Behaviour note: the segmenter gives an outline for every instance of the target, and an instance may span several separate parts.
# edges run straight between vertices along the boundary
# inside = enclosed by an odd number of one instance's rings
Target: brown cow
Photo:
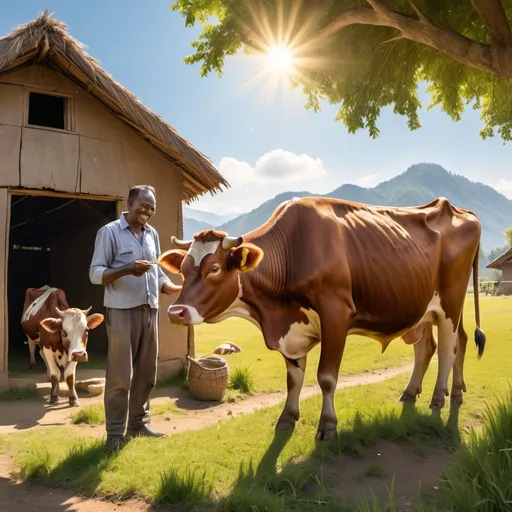
[[[327,198],[303,198],[282,203],[263,226],[241,237],[235,238],[213,230],[202,231],[187,242],[172,240],[181,249],[164,252],[159,261],[162,266],[173,273],[182,273],[185,281],[175,305],[168,307],[168,317],[172,323],[187,325],[218,322],[232,316],[247,318],[261,329],[267,348],[282,352],[287,364],[287,399],[276,428],[292,428],[299,416],[299,395],[303,384],[307,353],[321,341],[321,352],[317,376],[323,395],[323,405],[316,439],[330,439],[336,435],[337,421],[333,400],[347,335],[358,334],[379,340],[383,352],[394,338],[402,337],[405,342],[415,346],[415,361],[413,373],[401,399],[414,401],[420,392],[424,375],[436,347],[431,324],[438,326],[438,375],[430,407],[441,410],[448,395],[448,377],[453,366],[452,401],[461,403],[464,390],[463,365],[467,338],[461,320],[468,281],[473,270],[476,323],[475,340],[481,357],[486,337],[480,329],[478,293],[478,255],[481,231],[479,220],[472,212],[453,207],[447,199],[441,198],[422,206],[406,208],[380,207]]]
[[[46,365],[48,378],[51,383],[50,403],[55,405],[58,401],[58,395],[60,375],[63,374],[69,389],[69,404],[73,406],[79,406],[79,402],[75,387],[75,377],[77,362],[88,362],[87,352],[88,330],[93,329],[100,325],[104,319],[103,315],[99,314],[88,315],[91,308],[85,311],[75,308],[69,308],[64,290],[46,286],[38,289],[29,288],[26,293],[21,325],[30,343],[40,345],[41,355]]]

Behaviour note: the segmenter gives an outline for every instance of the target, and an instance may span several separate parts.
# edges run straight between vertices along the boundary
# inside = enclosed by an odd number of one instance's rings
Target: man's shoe
[[[118,451],[125,445],[127,441],[124,436],[107,436],[107,439],[105,445],[105,449],[106,451],[111,453],[117,451]]]
[[[128,429],[127,432],[127,437],[129,438],[141,436],[144,437],[165,437],[165,434],[151,429],[149,426],[145,425],[141,429],[137,430]]]

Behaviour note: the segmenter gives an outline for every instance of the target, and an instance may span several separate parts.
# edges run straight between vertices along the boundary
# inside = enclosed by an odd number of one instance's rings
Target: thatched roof
[[[508,250],[500,256],[493,261],[489,263],[486,267],[487,268],[493,269],[500,270],[502,269],[502,265],[507,262],[512,261],[512,248]]]
[[[7,36],[0,38],[0,75],[31,64],[44,62],[52,66],[86,90],[118,117],[130,125],[163,154],[180,168],[184,187],[184,201],[189,202],[206,191],[214,194],[229,186],[208,158],[201,153],[189,142],[180,136],[174,128],[140,102],[141,101],[120,84],[105,70],[100,66],[99,62],[85,52],[84,45],[69,35],[66,25],[56,19],[47,10],[34,20],[18,27]]]

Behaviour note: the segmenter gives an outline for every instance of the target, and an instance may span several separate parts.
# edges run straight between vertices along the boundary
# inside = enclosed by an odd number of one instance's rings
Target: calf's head
[[[183,286],[175,304],[168,308],[168,317],[172,323],[180,325],[193,325],[213,321],[234,303],[240,292],[239,273],[255,270],[263,257],[263,251],[252,243],[243,243],[243,237],[230,237],[225,233],[212,230],[207,230],[196,234],[192,241],[182,241],[172,237],[173,244],[180,248],[164,252],[159,259],[160,265],[171,273],[180,273],[183,278]]]
[[[84,362],[88,361],[87,349],[88,337],[88,331],[97,327],[103,322],[104,318],[102,314],[97,313],[89,315],[91,307],[84,311],[76,308],[70,308],[62,311],[55,307],[58,318],[49,317],[40,322],[41,326],[47,331],[53,333],[60,332],[63,348],[67,353],[69,361]]]

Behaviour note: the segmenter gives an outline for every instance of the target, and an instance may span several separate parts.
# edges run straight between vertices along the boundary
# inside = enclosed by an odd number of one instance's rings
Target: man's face
[[[152,192],[148,190],[142,190],[137,197],[130,202],[128,206],[128,210],[131,220],[136,226],[141,227],[146,224],[155,212],[156,208],[156,198]]]

